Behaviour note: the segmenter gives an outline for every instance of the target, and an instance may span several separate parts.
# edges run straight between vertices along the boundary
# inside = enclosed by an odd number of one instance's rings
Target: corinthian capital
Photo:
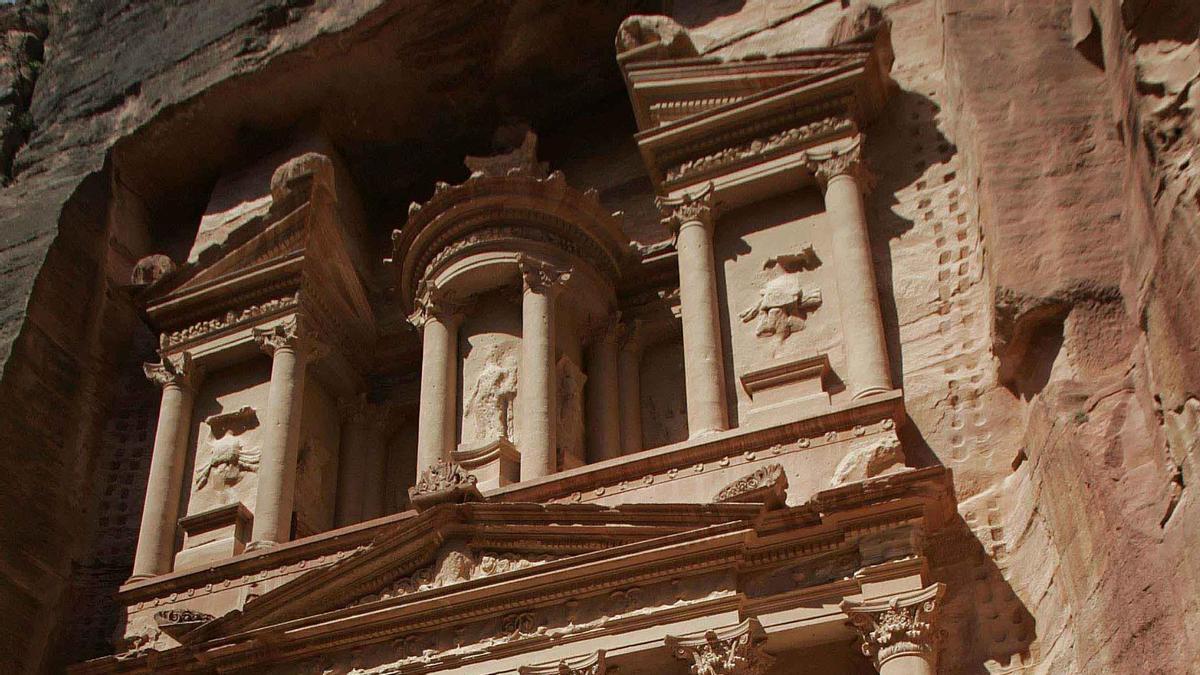
[[[864,654],[874,660],[877,669],[890,659],[903,655],[921,655],[933,662],[936,656],[936,630],[933,625],[945,590],[945,584],[937,583],[922,590],[877,601],[863,602],[842,601],[841,608],[858,630],[863,640],[861,647]]]
[[[656,204],[662,217],[662,223],[675,233],[686,223],[699,223],[709,228],[715,220],[716,210],[715,189],[713,183],[709,182],[697,194],[687,194],[674,198],[656,198]]]
[[[572,275],[572,269],[556,267],[544,261],[527,256],[521,256],[518,260],[518,266],[522,275],[525,291],[541,294],[560,291]]]
[[[819,153],[805,153],[805,166],[814,174],[822,188],[828,185],[829,181],[838,176],[845,175],[858,179],[861,188],[865,188],[869,178],[865,165],[862,159],[862,139],[859,135],[850,145]]]
[[[457,299],[453,291],[441,288],[431,281],[422,280],[418,285],[416,296],[414,300],[414,310],[408,317],[409,322],[418,328],[422,328],[429,320],[434,319],[445,324],[450,324],[460,319],[465,309],[465,304]]]
[[[184,352],[179,354],[170,356],[163,356],[161,363],[144,363],[143,368],[145,376],[160,387],[173,386],[188,388],[193,386],[198,378],[199,370],[194,364],[190,353]]]
[[[688,662],[690,675],[764,675],[776,660],[762,649],[767,636],[756,618],[750,618],[733,627],[717,630],[711,630],[699,635],[684,637],[666,636],[666,644],[676,658]]]
[[[579,658],[566,659],[542,664],[522,666],[518,669],[519,675],[606,675],[607,671],[604,650],[599,650],[593,654]]]
[[[284,349],[291,350],[310,359],[320,359],[327,351],[326,346],[318,340],[314,332],[302,321],[294,315],[281,322],[267,327],[258,327],[253,329],[252,334],[260,349],[269,355],[273,355],[277,350]]]

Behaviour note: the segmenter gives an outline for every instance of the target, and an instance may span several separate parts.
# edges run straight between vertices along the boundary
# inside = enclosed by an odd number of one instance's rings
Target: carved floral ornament
[[[453,291],[439,287],[436,283],[430,280],[422,279],[418,284],[414,304],[414,310],[408,317],[409,322],[418,328],[423,328],[428,321],[433,319],[445,324],[452,324],[461,318],[466,308],[467,303],[458,298]]]
[[[143,363],[143,370],[147,378],[161,387],[173,386],[186,388],[195,385],[199,375],[199,369],[194,363],[191,355],[188,351],[179,354],[163,357],[160,363]]]
[[[444,458],[423,470],[415,485],[408,489],[410,500],[415,508],[422,510],[436,504],[450,502],[476,501],[482,498],[477,487],[477,478],[458,465],[447,461]]]
[[[328,352],[328,348],[317,338],[312,328],[297,316],[293,315],[271,326],[254,328],[252,334],[260,349],[269,355],[274,355],[277,350],[290,350],[300,353],[312,360],[323,358]]]
[[[756,618],[749,618],[736,626],[719,630],[710,630],[700,635],[687,637],[668,636],[665,641],[675,657],[689,663],[690,675],[765,675],[776,659],[765,652],[763,646],[766,640],[765,632]]]
[[[863,640],[861,647],[863,654],[873,659],[877,668],[893,657],[904,655],[920,655],[934,661],[936,655],[936,643],[937,631],[934,624],[945,590],[945,584],[937,583],[919,591],[878,601],[864,602],[842,601],[841,608],[849,617],[851,622],[858,630]]]

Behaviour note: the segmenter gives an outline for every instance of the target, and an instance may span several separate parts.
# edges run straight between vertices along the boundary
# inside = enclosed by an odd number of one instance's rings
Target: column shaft
[[[518,388],[520,399],[520,431],[519,438],[521,455],[520,478],[523,481],[548,475],[556,471],[556,436],[557,412],[555,350],[554,297],[550,291],[527,288],[523,294],[522,313],[522,346]]]
[[[589,461],[596,462],[617,457],[621,452],[620,403],[618,383],[618,347],[615,326],[607,326],[588,348],[588,378],[586,382],[587,422],[587,445]]]
[[[178,517],[194,398],[191,388],[178,377],[164,382],[148,481],[133,568],[132,579],[142,579],[164,574],[172,570]],[[147,374],[156,379],[151,370],[157,366],[147,366]]]
[[[825,203],[832,233],[832,243],[844,339],[846,347],[846,369],[848,386],[853,399],[891,390],[890,370],[867,224],[855,158],[851,161],[828,162],[823,169],[826,173]],[[852,157],[857,158],[857,149]]]
[[[290,537],[299,444],[301,413],[305,380],[304,365],[293,343],[273,345],[271,377],[268,398],[266,427],[264,431],[253,525],[252,546],[256,548],[288,541]]]
[[[711,185],[699,195],[672,201],[662,200],[659,205],[667,210],[669,223],[677,227],[676,244],[678,258],[685,367],[686,402],[690,437],[728,428],[724,365],[713,245],[714,203]]]
[[[621,346],[619,353],[619,367],[621,442],[621,453],[626,455],[643,450],[642,427],[642,415],[640,381],[641,350],[636,325],[628,327],[625,342]]]
[[[894,657],[880,664],[879,669],[880,675],[936,675],[933,665],[928,655],[918,654],[904,654]]]
[[[361,408],[361,402],[356,401],[347,406],[344,417],[339,458],[339,474],[336,511],[336,522],[339,527],[361,522],[364,518],[363,513],[363,489],[366,479],[366,417]]]
[[[424,318],[423,335],[423,346],[419,411],[417,454],[417,474],[443,459],[448,461],[456,443],[455,401],[457,368],[457,342],[456,317],[431,312]]]
[[[387,480],[387,446],[383,431],[384,425],[382,420],[376,419],[370,424],[366,433],[366,451],[365,455],[366,475],[363,490],[363,519],[368,520],[385,515],[385,495]],[[449,457],[448,453],[444,456]]]

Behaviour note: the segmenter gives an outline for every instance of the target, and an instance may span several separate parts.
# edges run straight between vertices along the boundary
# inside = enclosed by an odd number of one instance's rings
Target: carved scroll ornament
[[[414,299],[414,310],[408,317],[409,322],[418,328],[422,328],[431,318],[447,325],[456,321],[462,316],[466,304],[457,298],[453,292],[439,287],[432,281],[423,280],[418,283],[416,295]]]
[[[599,650],[591,655],[542,664],[523,666],[519,668],[519,675],[606,675],[607,671],[604,650]]]
[[[458,465],[440,458],[436,463],[426,468],[421,474],[415,485],[408,490],[410,500],[415,508],[421,510],[437,504],[480,500],[481,496],[477,486],[477,478]]]
[[[780,506],[785,503],[788,484],[786,473],[782,465],[778,464],[763,466],[731,483],[718,492],[714,501],[720,503],[764,503],[770,506]]]
[[[932,661],[936,658],[936,630],[933,626],[945,591],[945,584],[937,583],[922,590],[880,601],[864,602],[842,601],[841,608],[858,630],[863,640],[861,647],[863,653],[874,661],[877,668],[890,659],[902,655],[920,655]]]
[[[690,223],[698,223],[709,228],[714,222],[716,214],[715,186],[710,181],[696,194],[685,194],[677,198],[656,198],[656,205],[660,211],[662,218],[662,223],[672,231],[677,232],[684,225]]]
[[[805,165],[814,175],[822,187],[826,186],[835,177],[845,175],[858,179],[861,188],[866,189],[869,177],[862,159],[862,137],[858,135],[850,145],[829,151],[817,153],[805,153]]]
[[[524,284],[525,290],[540,294],[560,291],[570,279],[573,270],[569,268],[558,268],[547,262],[523,255],[517,260]]]
[[[750,618],[733,627],[716,631],[710,630],[699,636],[687,637],[668,636],[665,642],[676,658],[688,662],[690,675],[765,675],[776,660],[762,649],[767,636],[756,618]]]
[[[321,359],[329,350],[316,336],[310,325],[304,322],[297,316],[293,315],[271,326],[253,328],[252,334],[260,349],[269,355],[274,355],[277,350],[291,350],[311,360]]]

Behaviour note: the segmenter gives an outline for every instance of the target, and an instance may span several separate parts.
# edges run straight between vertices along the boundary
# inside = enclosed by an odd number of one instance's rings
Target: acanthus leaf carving
[[[519,675],[606,675],[607,669],[604,650],[600,650],[590,655],[541,664],[522,666],[518,669]]]
[[[770,464],[759,468],[729,484],[719,491],[713,501],[720,503],[763,503],[772,506],[779,506],[785,503],[788,484],[786,473],[781,464]]]
[[[757,619],[749,618],[736,626],[720,630],[710,630],[700,635],[685,637],[667,636],[666,644],[676,658],[688,662],[690,675],[765,675],[776,660],[762,649],[767,637]]]
[[[290,350],[302,353],[310,360],[320,359],[327,354],[328,348],[317,338],[312,328],[297,315],[292,315],[279,322],[269,326],[253,328],[252,334],[260,349],[269,355],[274,355],[277,350]]]
[[[902,655],[919,655],[936,662],[936,643],[937,633],[933,625],[936,619],[945,590],[945,584],[937,583],[921,590],[881,600],[866,602],[843,601],[840,606],[862,637],[861,651],[873,660],[877,668],[890,659]]]
[[[656,198],[655,203],[662,217],[662,223],[672,231],[677,232],[684,225],[688,223],[698,223],[706,227],[711,227],[716,217],[715,185],[709,181],[700,191],[693,194],[684,194],[675,198]]]
[[[573,271],[569,268],[559,268],[545,261],[539,260],[530,256],[521,255],[518,260],[518,266],[522,275],[525,290],[535,293],[542,294],[560,291],[570,279]]]
[[[814,175],[823,188],[835,177],[845,175],[850,176],[858,180],[860,189],[865,189],[870,181],[870,177],[862,158],[862,137],[858,134],[851,143],[825,152],[805,152],[805,165]]]
[[[410,501],[416,509],[423,510],[435,504],[482,500],[480,492],[476,486],[477,478],[458,465],[447,461],[443,458],[423,470],[415,485],[408,490]]]
[[[193,386],[198,378],[199,371],[189,352],[163,357],[159,363],[146,363],[142,365],[145,376],[160,387],[175,386],[186,388]]]
[[[432,318],[446,325],[455,322],[462,316],[465,306],[452,291],[439,287],[435,282],[423,279],[419,282],[414,300],[414,310],[408,317],[409,322],[418,328],[422,328]]]

